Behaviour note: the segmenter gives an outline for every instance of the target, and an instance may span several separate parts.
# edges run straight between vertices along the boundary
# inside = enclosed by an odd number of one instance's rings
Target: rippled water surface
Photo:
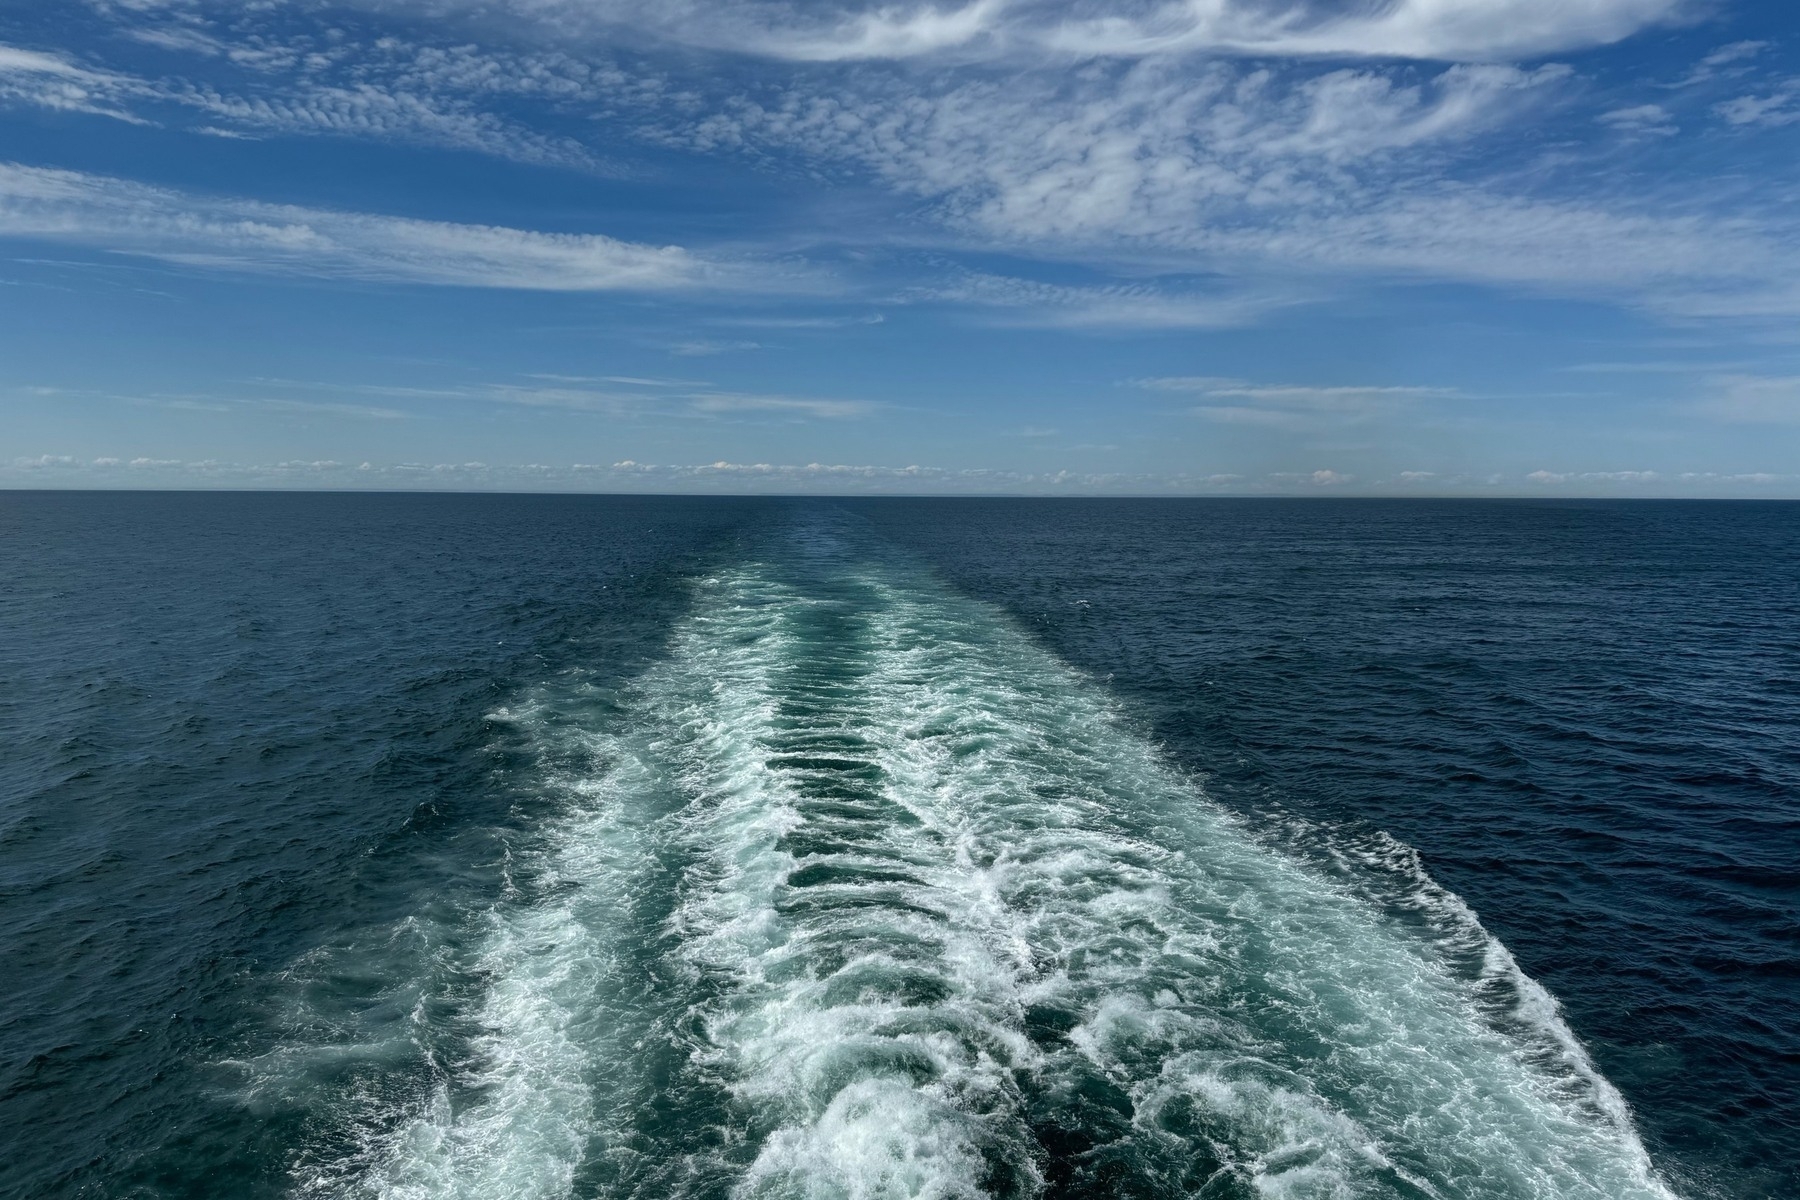
[[[759,500],[0,494],[0,951],[0,1194],[27,1196],[851,1198],[926,1197],[1776,1197],[1800,1194],[1800,513],[1787,505]]]

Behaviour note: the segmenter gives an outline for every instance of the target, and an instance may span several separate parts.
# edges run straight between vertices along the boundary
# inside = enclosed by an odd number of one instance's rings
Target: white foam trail
[[[1010,1167],[1015,1191],[1038,1182],[1011,1070],[1033,1057],[1010,982],[1018,969],[990,939],[992,897],[965,874],[939,830],[886,784],[868,702],[885,681],[859,679],[860,648],[797,636],[787,626],[837,617],[837,607],[738,579],[719,582],[728,613],[682,649],[681,660],[711,682],[707,693],[687,717],[684,782],[695,797],[679,832],[703,863],[677,914],[682,959],[730,985],[697,1012],[709,1035],[695,1062],[725,1078],[746,1108],[776,1118],[739,1189],[741,1195],[976,1197],[994,1165]],[[746,623],[745,595],[758,601]]]
[[[615,1133],[630,1124],[632,1102],[642,1082],[634,1069],[645,1013],[631,1001],[637,991],[628,960],[638,933],[626,916],[643,882],[649,848],[643,830],[660,782],[622,738],[569,724],[590,714],[581,680],[561,681],[516,711],[495,713],[492,720],[522,725],[533,737],[556,742],[564,758],[574,748],[591,768],[575,776],[547,768],[539,788],[563,801],[566,811],[518,848],[505,899],[484,917],[472,959],[455,964],[451,933],[441,928],[429,935],[440,968],[485,982],[460,1061],[441,1065],[439,1084],[421,1099],[396,1109],[352,1100],[355,1150],[346,1160],[305,1163],[297,1172],[300,1193],[387,1200],[529,1200],[568,1196],[582,1168],[607,1154]],[[421,1031],[417,1043],[431,1047],[447,1039]],[[510,886],[515,872],[529,877],[522,888]],[[386,1058],[403,1058],[390,1049],[368,1048]],[[324,1053],[357,1054],[358,1049],[338,1047]]]
[[[495,914],[482,957],[490,981],[480,1037],[458,1093],[404,1125],[358,1188],[390,1197],[567,1196],[581,1177],[587,1194],[860,1200],[1097,1193],[1121,1175],[1169,1195],[1520,1197],[1668,1200],[1622,1104],[1539,989],[1454,897],[1423,877],[1415,893],[1436,928],[1480,943],[1488,967],[1471,972],[1363,897],[1251,837],[1127,726],[1100,691],[994,612],[905,571],[822,555],[830,570],[752,564],[705,582],[665,661],[641,682],[628,719],[603,732],[556,714],[569,695],[549,687],[530,712],[538,737],[593,740],[600,766],[560,786],[582,793],[570,816],[546,829],[535,868],[561,882]],[[666,895],[667,918],[654,930],[621,918],[650,890]],[[1511,1019],[1494,1004],[1496,978],[1509,988]]]
[[[477,1019],[481,1027],[458,1083],[479,1100],[456,1113],[447,1087],[439,1089],[429,1106],[391,1136],[391,1151],[378,1173],[363,1181],[368,1192],[385,1200],[430,1200],[441,1197],[549,1198],[567,1195],[596,1120],[590,1073],[594,1048],[608,1039],[596,1020],[607,1014],[592,999],[603,992],[609,957],[582,910],[592,905],[522,906],[494,913],[488,940],[475,969],[492,980]],[[604,816],[569,823],[566,843],[552,868],[584,881],[599,876],[592,860],[608,857],[593,850],[613,845]]]

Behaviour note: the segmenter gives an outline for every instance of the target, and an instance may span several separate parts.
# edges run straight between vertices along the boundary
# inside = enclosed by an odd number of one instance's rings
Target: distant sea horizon
[[[1386,491],[1320,489],[1225,492],[1148,491],[1144,492],[964,491],[858,491],[654,490],[620,491],[559,489],[493,489],[458,487],[385,488],[256,486],[230,487],[25,486],[0,483],[0,493],[191,495],[295,495],[563,497],[748,500],[953,501],[957,500],[1138,501],[1278,501],[1337,502],[1362,501],[1442,503],[1474,502],[1608,504],[1787,504],[1800,502],[1800,491],[1791,495],[1695,494],[1621,495],[1607,491],[1546,493],[1529,491],[1424,491],[1411,489]]]

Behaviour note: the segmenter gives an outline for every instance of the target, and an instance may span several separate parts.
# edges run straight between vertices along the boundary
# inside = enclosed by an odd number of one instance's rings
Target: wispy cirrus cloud
[[[655,246],[591,234],[550,233],[496,226],[462,224],[207,197],[77,172],[0,163],[0,235],[67,242],[207,268],[397,283],[551,291],[662,291],[802,288],[806,281],[797,271],[707,258],[678,246]]]
[[[1023,0],[1003,4],[816,7],[532,1],[500,23],[456,2],[432,9],[494,35],[481,43],[427,44],[401,36],[342,40],[273,32],[274,17],[214,4],[139,7],[137,33],[201,60],[233,64],[238,82],[109,82],[114,92],[199,113],[202,132],[327,134],[456,146],[510,158],[601,168],[604,157],[558,120],[575,113],[633,141],[761,164],[795,158],[813,170],[871,178],[953,239],[1037,258],[1071,257],[1128,279],[1082,289],[1014,282],[1003,286],[958,272],[909,294],[966,309],[988,323],[1104,330],[1228,327],[1368,279],[1447,280],[1605,299],[1681,316],[1785,315],[1800,310],[1792,280],[1800,249],[1794,221],[1767,207],[1735,211],[1641,194],[1613,196],[1460,177],[1456,166],[1494,134],[1573,98],[1569,68],[1466,62],[1422,74],[1381,60],[1432,45],[1511,45],[1524,35],[1585,46],[1681,15],[1683,5],[1656,0],[1476,0],[1456,6],[1412,0],[1349,16],[1295,3],[1082,7]],[[761,79],[617,63],[613,44],[585,40],[597,30],[626,31],[644,44],[684,39],[689,28],[731,31],[717,47],[723,55],[755,46],[752,27],[854,46],[859,66],[773,68]],[[1677,131],[1669,109],[1647,102],[1604,109],[1592,120],[1639,141]],[[1106,27],[1117,44],[1139,45],[1069,71],[1054,31]],[[1251,45],[1274,45],[1272,63],[1186,57],[1183,47]],[[1746,124],[1786,120],[1782,92],[1721,108]],[[1166,271],[1240,281],[1212,289],[1144,277],[1143,262],[1160,258]],[[928,75],[868,60],[951,52],[942,71]],[[1748,43],[1719,49],[1696,69],[1729,73],[1757,51]],[[725,343],[696,338],[677,352],[706,353]],[[38,55],[65,70],[102,76],[61,57]],[[1355,67],[1330,58],[1339,53],[1373,58]],[[994,51],[985,67],[970,57],[982,45]],[[523,30],[557,33],[554,48]]]
[[[570,136],[546,133],[501,116],[482,104],[496,95],[545,95],[574,88],[590,98],[605,89],[601,76],[562,56],[488,55],[481,73],[467,68],[468,46],[452,54],[394,39],[380,39],[371,47],[334,46],[331,52],[274,53],[261,38],[253,46],[224,42],[183,25],[170,29],[129,29],[132,40],[216,58],[239,70],[234,83],[169,74],[153,78],[79,64],[66,56],[0,44],[0,105],[20,105],[105,116],[135,124],[182,123],[195,133],[238,138],[275,135],[324,135],[457,148],[523,162],[560,165],[601,172],[611,170],[602,156]],[[561,75],[567,87],[550,87],[547,77]]]
[[[652,381],[618,379],[609,387],[557,386],[500,384],[461,389],[455,393],[458,398],[537,407],[560,408],[635,417],[758,417],[793,420],[841,420],[868,417],[883,407],[871,401],[726,391],[709,388],[688,390]]]
[[[747,340],[687,339],[668,345],[668,352],[678,357],[689,358],[702,358],[740,352],[754,351],[761,348],[760,343]]]
[[[774,420],[849,420],[874,416],[886,406],[867,400],[728,390],[703,381],[617,376],[531,375],[522,382],[499,382],[443,387],[378,384],[323,383],[280,379],[251,380],[244,387],[272,393],[264,396],[245,396],[242,391],[221,397],[145,397],[146,402],[168,402],[174,398],[216,405],[257,404],[270,408],[385,417],[421,415],[446,402],[561,409],[637,419],[662,418],[694,419],[763,418]],[[354,397],[354,401],[295,398],[296,392]],[[369,400],[410,403],[414,407],[405,411],[367,404]]]
[[[1670,112],[1659,104],[1642,104],[1610,110],[1596,118],[1600,124],[1628,136],[1671,136],[1678,132],[1678,128]]]
[[[695,409],[702,413],[721,414],[757,413],[829,419],[842,419],[864,417],[876,412],[881,406],[869,401],[828,399],[722,392],[696,394],[690,398]]]
[[[500,7],[507,17],[568,37],[666,43],[808,63],[939,57],[986,61],[1053,55],[1069,59],[1220,53],[1272,56],[1360,55],[1473,60],[1515,57],[1609,43],[1653,25],[1679,19],[1690,6],[1683,0],[1412,0],[1349,9],[1290,0],[1188,0],[1076,4],[1038,0],[869,0],[798,6],[773,0],[515,0]],[[463,0],[432,5],[433,10],[493,11]]]
[[[137,82],[116,73],[80,65],[68,57],[0,44],[0,104],[24,104],[60,111],[98,115],[133,123],[143,123],[143,119],[127,110],[121,101],[138,88]]]
[[[825,96],[801,87],[727,100],[716,113],[647,126],[645,135],[698,151],[769,149],[858,165],[896,190],[936,202],[938,216],[953,227],[1019,244],[1057,239],[1089,245],[1114,241],[1192,245],[1207,232],[1298,207],[1337,207],[1361,199],[1357,170],[1390,167],[1395,156],[1451,146],[1548,96],[1568,75],[1564,67],[1453,66],[1424,84],[1403,83],[1378,70],[1339,69],[1298,78],[1216,62],[1196,70],[1166,61],[1068,75],[1043,71],[996,80],[953,73],[924,85],[905,72],[862,73]]]
[[[1204,376],[1149,377],[1130,382],[1142,389],[1193,397],[1192,414],[1217,423],[1260,426],[1297,431],[1331,425],[1355,424],[1386,418],[1423,403],[1456,399],[1462,394],[1453,388],[1413,386],[1323,386],[1284,384],[1259,384],[1236,379]]]
[[[1695,406],[1696,413],[1708,418],[1733,424],[1800,425],[1800,376],[1770,376],[1735,373],[1714,376],[1703,385],[1707,396]]]
[[[1800,77],[1782,80],[1767,92],[1742,95],[1721,103],[1715,107],[1715,112],[1730,125],[1741,127],[1758,127],[1769,128],[1790,125],[1800,121]]]
[[[1742,40],[1720,46],[1703,56],[1686,75],[1673,86],[1680,88],[1694,87],[1724,77],[1733,77],[1744,74],[1751,69],[1748,63],[1769,49],[1769,42],[1758,40]]]
[[[0,50],[0,80],[25,79],[43,103],[87,104],[116,115],[187,113],[194,131],[226,136],[331,135],[469,149],[504,158],[603,171],[623,146],[662,147],[877,186],[908,207],[908,235],[1044,261],[1079,261],[1100,278],[1080,287],[949,268],[901,298],[960,309],[983,324],[1114,331],[1230,328],[1371,283],[1451,281],[1614,302],[1677,317],[1778,317],[1800,313],[1800,225],[1777,205],[1560,187],[1553,171],[1475,171],[1506,130],[1579,101],[1569,67],[1474,61],[1607,42],[1687,13],[1676,0],[1409,0],[1348,11],[1286,0],[1076,4],[1036,0],[953,3],[726,4],[715,0],[503,0],[498,6],[450,0],[370,0],[359,21],[429,13],[439,20],[379,37],[323,36],[284,10],[197,1],[106,8],[125,33],[194,67],[144,79],[40,50]],[[337,214],[301,217],[182,197],[188,232],[176,238],[168,221],[112,221],[141,247],[158,240],[171,260],[245,268],[563,290],[794,287],[798,273],[699,260],[694,252],[596,238]],[[1613,148],[1678,134],[1670,106],[1628,102],[1585,114],[1587,129],[1613,131]],[[1776,86],[1717,105],[1721,118],[1749,127],[1779,124],[1800,110],[1800,95]],[[838,62],[697,71],[664,55],[627,53],[670,43],[768,59]],[[1747,41],[1713,50],[1685,83],[1741,72],[1766,47]],[[749,348],[747,342],[691,337],[670,349],[688,357]],[[303,224],[324,236],[308,254],[274,243]],[[1396,66],[1393,58],[1466,59],[1444,68]],[[885,59],[941,58],[930,74]],[[857,230],[875,244],[896,230]]]
[[[1144,281],[1079,285],[1055,283],[961,270],[942,283],[914,288],[902,295],[902,300],[952,305],[986,313],[988,323],[1001,326],[1102,331],[1234,328],[1250,324],[1274,309],[1306,298],[1294,288],[1253,290],[1227,283],[1209,291],[1178,281]]]
[[[1451,280],[1616,301],[1675,315],[1765,315],[1800,311],[1791,281],[1800,262],[1800,224],[1778,207],[1706,202],[1700,195],[1601,194],[1462,177],[1455,165],[1480,136],[1556,99],[1569,75],[1558,67],[1457,66],[1415,83],[1378,68],[1342,68],[1295,76],[1219,62],[1192,68],[1162,60],[1131,66],[986,79],[953,72],[924,81],[894,72],[863,72],[827,96],[799,88],[737,98],[705,118],[659,123],[646,134],[700,152],[784,153],[866,172],[895,191],[925,201],[928,215],[967,241],[1027,257],[1072,259],[1118,270],[1159,263],[1163,273],[1209,274],[1237,284],[1200,296],[1154,280],[1119,284],[1105,304],[1089,307],[1081,292],[1036,288],[1037,300],[1021,304],[1032,285],[956,276],[934,289],[946,301],[1048,314],[1051,324],[1153,328],[1221,326],[1258,307],[1266,312],[1307,294],[1330,294],[1354,279]],[[1674,128],[1666,109],[1641,105],[1602,112],[1602,123],[1640,137]]]
[[[465,97],[450,97],[364,82],[345,85],[310,81],[274,96],[225,92],[198,86],[159,89],[154,98],[189,108],[226,127],[206,126],[195,131],[242,137],[260,134],[332,135],[379,141],[396,141],[464,149],[518,161],[604,170],[604,159],[572,138],[541,133],[480,108]]]

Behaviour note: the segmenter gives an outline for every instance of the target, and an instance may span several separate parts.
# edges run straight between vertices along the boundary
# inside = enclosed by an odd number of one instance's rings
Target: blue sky
[[[884,0],[58,0],[0,10],[0,486],[437,488],[611,491],[1800,496],[1800,17],[1775,0]]]

